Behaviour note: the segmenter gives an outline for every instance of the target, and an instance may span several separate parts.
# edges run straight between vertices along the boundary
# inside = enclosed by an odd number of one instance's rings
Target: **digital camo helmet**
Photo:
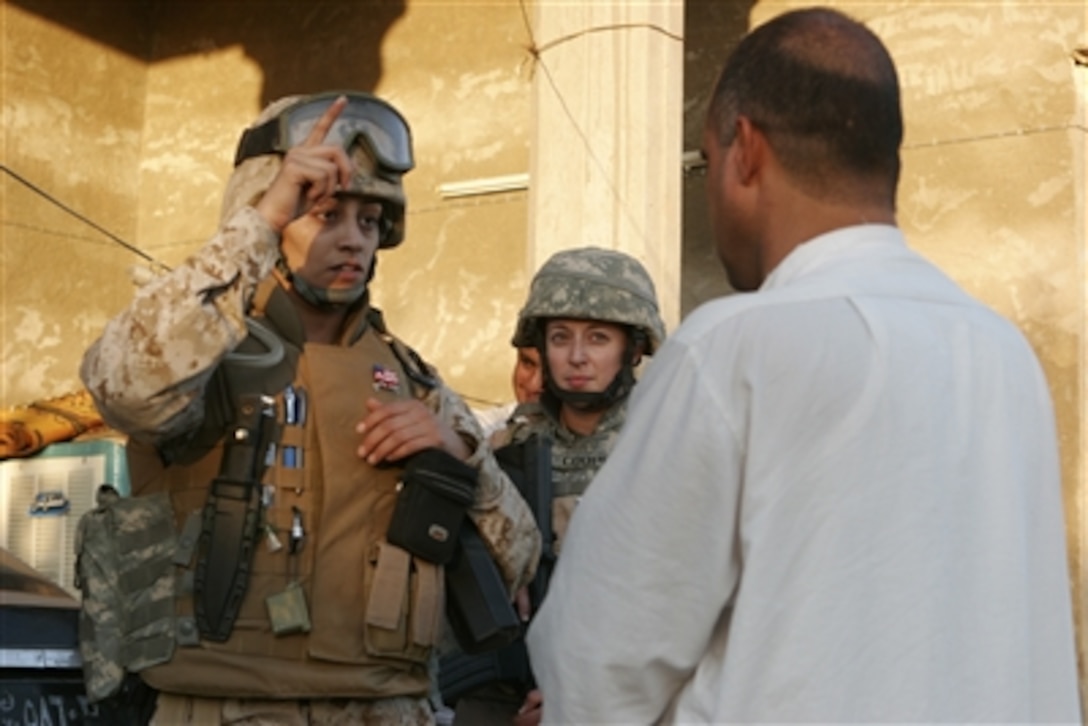
[[[236,150],[234,171],[228,183],[221,211],[221,222],[225,222],[242,208],[256,203],[269,188],[281,168],[283,154],[306,138],[314,124],[338,97],[345,96],[349,101],[334,123],[325,141],[343,145],[354,169],[349,186],[342,193],[362,196],[382,202],[383,214],[380,248],[394,248],[403,241],[406,201],[401,177],[414,167],[410,127],[404,118],[392,105],[367,93],[352,91],[342,91],[306,96],[292,96],[273,101],[243,133]],[[291,280],[302,296],[316,304],[353,302],[335,298],[338,292],[315,287],[300,280]],[[281,261],[280,268],[291,278]]]
[[[623,252],[593,247],[560,251],[549,258],[533,278],[527,300],[518,317],[517,327],[511,342],[516,347],[534,346],[540,349],[545,381],[545,397],[549,395],[583,410],[605,410],[628,395],[635,381],[633,369],[638,353],[652,355],[664,341],[666,333],[660,314],[654,285],[647,271],[637,259]],[[598,393],[564,391],[556,385],[548,368],[543,333],[544,321],[555,318],[593,320],[617,324],[629,330],[628,341],[621,370],[605,391]]]

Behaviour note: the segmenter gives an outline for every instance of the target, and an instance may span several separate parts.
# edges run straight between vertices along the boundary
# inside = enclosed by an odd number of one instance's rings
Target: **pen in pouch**
[[[293,555],[297,554],[301,551],[305,537],[302,512],[297,506],[292,506],[292,521],[289,538],[289,553]]]
[[[296,406],[296,424],[301,427],[305,425],[308,405],[307,397],[305,389],[300,388],[295,390]],[[295,449],[295,467],[300,468],[304,467],[303,458],[303,450],[300,446]]]
[[[296,391],[293,386],[289,385],[284,389],[284,399],[285,421],[286,425],[293,426],[298,424],[298,397]],[[282,446],[283,454],[283,465],[287,468],[298,468],[297,448],[294,446]]]

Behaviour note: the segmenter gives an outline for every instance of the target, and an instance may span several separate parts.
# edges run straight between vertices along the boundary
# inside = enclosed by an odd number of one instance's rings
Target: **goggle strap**
[[[234,161],[234,167],[238,166],[248,158],[272,153],[279,152],[279,118],[274,118],[256,127],[250,128],[245,130],[239,142]]]

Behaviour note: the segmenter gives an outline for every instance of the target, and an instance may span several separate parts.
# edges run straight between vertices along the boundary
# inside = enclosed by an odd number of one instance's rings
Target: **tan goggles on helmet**
[[[289,106],[275,118],[244,132],[238,146],[234,166],[251,157],[272,153],[283,153],[304,141],[317,121],[338,97],[347,96],[348,103],[337,118],[324,141],[343,146],[347,151],[358,140],[362,138],[380,165],[390,171],[400,173],[408,172],[414,165],[409,127],[403,117],[390,105],[375,97],[360,92],[334,92],[308,97]]]

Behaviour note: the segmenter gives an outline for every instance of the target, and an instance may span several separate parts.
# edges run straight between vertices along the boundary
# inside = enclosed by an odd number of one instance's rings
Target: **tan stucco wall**
[[[419,169],[409,181],[409,242],[383,257],[375,296],[390,318],[419,349],[472,404],[512,400],[509,375],[515,357],[509,343],[517,313],[524,299],[531,273],[527,250],[527,193],[523,190],[491,195],[444,200],[437,194],[438,185],[528,172],[531,70],[528,33],[519,3],[460,2],[450,3],[409,3],[407,15],[391,30],[384,58],[386,73],[382,83],[414,122]]]
[[[0,85],[3,107],[0,163],[114,234],[131,240],[136,232],[138,174],[145,91],[145,63],[102,43],[44,21],[13,4],[0,4]],[[0,407],[73,390],[79,351],[102,326],[102,310],[115,310],[128,299],[131,287],[106,281],[98,270],[131,257],[97,231],[59,209],[5,172],[0,174]],[[138,24],[126,21],[127,13],[118,13],[114,29],[136,40],[144,36]]]

